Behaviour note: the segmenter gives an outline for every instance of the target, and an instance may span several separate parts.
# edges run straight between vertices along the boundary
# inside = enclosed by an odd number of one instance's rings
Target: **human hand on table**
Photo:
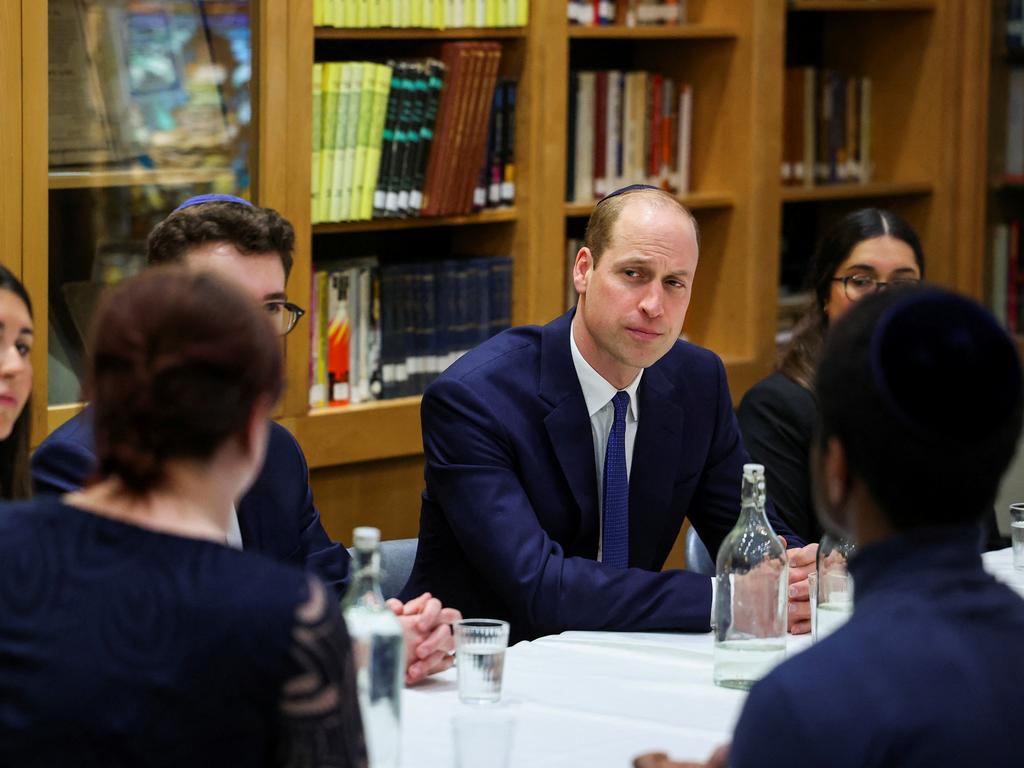
[[[811,629],[809,593],[807,575],[816,569],[816,559],[818,547],[818,543],[812,543],[803,547],[787,550],[787,556],[789,560],[789,584],[788,621],[789,631],[793,634],[807,634]]]
[[[727,768],[728,764],[729,744],[718,747],[705,763],[691,762],[679,762],[671,760],[665,753],[650,753],[637,757],[634,761],[634,768]]]
[[[443,607],[440,601],[427,592],[405,603],[393,598],[387,601],[388,607],[398,616],[406,642],[406,668],[405,685],[412,685],[432,675],[450,668],[454,662],[454,641],[451,625],[463,618],[457,609]]]

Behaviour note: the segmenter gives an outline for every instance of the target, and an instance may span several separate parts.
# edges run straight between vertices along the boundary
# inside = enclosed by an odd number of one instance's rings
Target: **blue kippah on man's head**
[[[919,435],[968,443],[982,440],[1009,417],[1021,396],[1022,378],[1020,362],[1013,341],[992,315],[974,301],[945,290],[929,288],[910,291],[881,315],[873,331],[870,344],[870,362],[873,383],[882,400],[894,416]]]
[[[606,195],[598,201],[598,205],[612,198],[631,192],[645,190],[653,190],[657,191],[661,188],[648,184],[630,184],[630,185],[617,189]]]
[[[197,205],[216,202],[224,202],[241,204],[246,206],[253,207],[251,202],[243,198],[231,195],[223,194],[210,193],[191,197],[174,209],[174,213]]]

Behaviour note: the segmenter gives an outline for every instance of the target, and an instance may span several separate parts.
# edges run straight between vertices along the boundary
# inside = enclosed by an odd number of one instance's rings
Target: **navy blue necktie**
[[[626,463],[625,440],[625,421],[629,398],[626,392],[619,390],[612,399],[615,413],[612,427],[609,434],[605,459],[603,481],[602,563],[624,568],[628,566],[628,504],[629,490]]]

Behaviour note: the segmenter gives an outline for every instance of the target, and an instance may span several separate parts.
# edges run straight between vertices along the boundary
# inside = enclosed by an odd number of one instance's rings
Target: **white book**
[[[1009,230],[1007,224],[1001,223],[996,225],[993,231],[992,254],[991,295],[991,308],[994,315],[1005,325],[1008,319],[1007,315],[1008,283],[1008,264]]]
[[[693,102],[692,85],[684,84],[680,86],[678,129],[678,152],[676,174],[676,184],[677,194],[687,194],[690,190],[690,160],[692,136],[692,122]]]
[[[578,75],[577,86],[577,110],[574,147],[575,151],[575,171],[574,184],[576,201],[583,202],[592,201],[594,196],[594,133],[596,73],[580,71]]]

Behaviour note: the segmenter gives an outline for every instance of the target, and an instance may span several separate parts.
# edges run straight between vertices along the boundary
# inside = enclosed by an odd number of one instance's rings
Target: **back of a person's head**
[[[230,438],[243,439],[254,407],[262,398],[272,403],[279,397],[283,382],[280,342],[264,312],[242,291],[215,275],[169,266],[149,270],[117,287],[106,299],[96,318],[85,392],[92,404],[99,477],[117,476],[131,492],[143,493],[160,485],[168,461],[178,459],[205,460]]]
[[[153,229],[148,237],[147,252],[149,264],[180,263],[189,251],[205,244],[224,242],[233,245],[240,253],[248,255],[279,254],[287,278],[292,266],[295,238],[293,226],[275,210],[252,205],[242,199],[213,196],[191,199],[173,212]]]
[[[992,506],[1000,481],[1014,454],[1022,422],[1022,380],[1020,362],[1014,343],[989,312],[974,301],[942,289],[928,287],[881,292],[859,302],[835,324],[828,337],[816,381],[821,443],[834,436],[843,445],[851,474],[860,478],[896,530],[927,526],[976,523]]]

